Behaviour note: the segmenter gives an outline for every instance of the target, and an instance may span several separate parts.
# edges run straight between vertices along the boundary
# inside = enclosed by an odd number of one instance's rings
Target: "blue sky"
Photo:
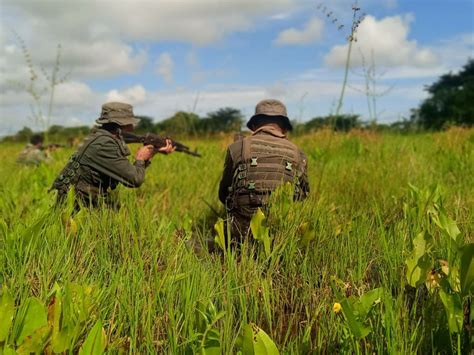
[[[32,98],[25,91],[30,76],[19,42],[13,34],[12,29],[24,40],[39,75],[35,83],[40,87],[46,84],[40,68],[50,71],[54,63],[57,43],[61,43],[61,72],[68,73],[67,79],[56,87],[51,123],[67,125],[92,124],[99,112],[101,104],[108,101],[125,101],[134,105],[136,114],[153,116],[157,121],[168,117],[178,110],[193,111],[201,115],[225,106],[236,107],[249,117],[259,99],[272,97],[280,99],[287,104],[290,117],[305,121],[319,115],[327,115],[332,111],[340,91],[353,1],[335,0],[326,2],[299,0],[105,0],[101,1],[83,0],[60,1],[0,0],[0,135],[12,133],[24,126],[41,128],[31,115]],[[362,73],[362,54],[367,64],[373,56],[377,77],[377,93],[388,92],[377,99],[377,121],[390,122],[408,116],[410,108],[416,107],[426,95],[423,88],[445,72],[458,70],[474,53],[474,2],[466,0],[359,0],[358,5],[366,15],[359,27],[353,49],[347,94],[342,112],[360,114],[364,120],[369,118],[366,96],[362,93],[365,83]],[[47,112],[47,91],[41,98],[40,107]],[[345,26],[342,30],[336,29],[341,23]]]

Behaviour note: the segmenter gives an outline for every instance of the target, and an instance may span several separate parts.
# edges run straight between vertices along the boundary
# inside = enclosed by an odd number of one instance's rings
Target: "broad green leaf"
[[[261,240],[263,235],[265,234],[265,225],[264,227],[265,216],[261,209],[259,207],[258,209],[252,217],[250,225],[252,233],[254,238],[258,240]]]
[[[470,243],[462,247],[461,252],[461,266],[460,275],[461,287],[461,291],[463,295],[474,294],[474,243]]]
[[[259,207],[257,211],[253,216],[250,223],[250,227],[254,238],[255,239],[263,243],[266,256],[269,256],[271,252],[270,244],[269,229],[265,224],[265,215]]]
[[[102,324],[100,320],[96,322],[96,323],[91,330],[89,334],[80,348],[79,355],[99,355],[104,353],[107,343],[106,335],[104,329],[102,328]]]
[[[35,330],[32,334],[26,337],[21,345],[17,349],[17,354],[24,354],[39,353],[43,352],[46,342],[51,330],[49,326],[45,326]]]
[[[209,345],[207,345],[202,349],[201,350],[202,355],[221,355],[222,353],[221,349],[218,343],[217,342],[217,346]]]
[[[433,221],[450,237],[455,241],[457,242],[457,238],[460,234],[461,233],[455,221],[450,218],[446,213],[446,212],[443,208],[439,208],[438,213],[433,216]]]
[[[69,283],[67,288],[71,296],[71,300],[73,307],[74,305],[75,314],[78,318],[78,320],[81,324],[86,322],[89,318],[92,304],[93,294],[94,290],[92,286],[88,285],[85,286],[73,283]]]
[[[0,343],[4,342],[7,339],[14,315],[14,301],[8,289],[4,285],[2,292],[2,296],[0,299]]]
[[[49,305],[48,310],[49,321],[52,326],[52,335],[51,342],[52,348],[55,353],[61,353],[67,350],[70,346],[72,341],[73,333],[70,329],[72,326],[72,324],[68,324],[70,320],[64,313],[63,306],[63,296],[62,291],[56,284],[57,288],[53,302]]]
[[[213,329],[206,334],[206,338],[204,343],[204,347],[201,348],[201,353],[204,355],[219,355],[222,353],[220,345],[220,338],[219,333],[217,330]]]
[[[223,250],[226,250],[225,244],[226,246],[225,239],[224,226],[225,224],[223,219],[221,218],[220,217],[214,226],[214,228],[217,233],[217,235],[214,240],[217,245]]]
[[[416,287],[426,281],[427,272],[432,268],[430,256],[428,254],[432,246],[432,239],[430,235],[425,232],[421,232],[414,238],[413,243],[414,247],[410,257],[406,260],[407,270],[406,276],[408,282],[411,286]]]
[[[461,292],[460,273],[460,269],[456,266],[451,266],[450,269],[449,274],[447,279],[449,282],[451,289],[455,292]]]
[[[200,350],[201,354],[206,355],[219,355],[222,353],[220,345],[220,335],[217,329],[212,329],[207,331],[206,335],[206,339],[204,339],[204,346],[202,346]]]
[[[370,333],[370,329],[357,320],[352,307],[348,300],[344,299],[339,303],[341,304],[343,313],[348,325],[351,332],[357,339],[362,339]]]
[[[242,353],[252,355],[278,355],[279,352],[276,346],[269,336],[260,328],[256,324],[250,323],[244,327],[244,333],[242,341]]]
[[[356,303],[353,304],[354,309],[357,311],[360,321],[364,321],[368,314],[369,314],[372,307],[375,303],[379,303],[382,299],[383,295],[383,288],[377,288],[363,294]]]
[[[35,331],[48,325],[46,312],[45,307],[38,298],[31,297],[26,300],[24,304],[20,306],[14,327],[16,336],[15,341],[17,345],[21,345],[27,336],[31,336]]]
[[[461,333],[463,321],[463,309],[460,297],[460,295],[456,293],[452,294],[447,292],[443,289],[440,289],[439,295],[445,308],[448,320],[448,324],[449,330],[451,334],[456,333]]]

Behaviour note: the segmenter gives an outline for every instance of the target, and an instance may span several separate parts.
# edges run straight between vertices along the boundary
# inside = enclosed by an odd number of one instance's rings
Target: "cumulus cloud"
[[[113,3],[105,0],[87,0],[60,2],[54,1],[2,0],[0,15],[0,86],[5,86],[8,81],[15,80],[24,81],[28,74],[20,46],[12,34],[12,28],[22,37],[32,55],[33,62],[40,67],[50,67],[54,64],[56,46],[59,42],[63,47],[61,61],[62,68],[66,71],[70,71],[75,79],[98,78],[107,78],[119,75],[136,73],[143,68],[147,61],[146,47],[137,43],[154,42],[175,40],[200,45],[209,44],[221,40],[230,33],[250,29],[258,19],[271,16],[289,10],[297,0],[261,0],[257,2],[249,0],[227,0],[223,2],[212,0],[151,1],[147,0],[120,0]]]
[[[353,44],[357,47],[368,57],[373,52],[376,65],[382,66],[393,67],[401,66],[405,65],[419,68],[434,66],[438,63],[438,59],[432,49],[420,47],[415,40],[410,40],[408,37],[413,16],[397,16],[389,17],[379,20],[372,16],[367,16],[360,25],[357,31],[357,41]],[[334,46],[324,59],[326,65],[334,67],[341,67],[345,65],[348,44]],[[361,56],[353,55],[351,64],[357,66],[363,65]]]
[[[40,79],[44,79],[42,72],[42,68],[50,72],[55,64],[58,49],[57,44],[62,44],[60,50],[59,66],[61,75],[68,73],[69,79],[106,78],[118,75],[135,73],[141,69],[148,59],[145,50],[135,48],[114,38],[102,38],[88,39],[88,38],[73,40],[62,38],[53,39],[48,33],[38,33],[38,38],[31,42],[24,38],[20,39],[0,37],[0,86],[2,90],[13,82],[27,82],[31,75],[22,49],[21,40],[25,42],[25,47],[31,58],[33,66]],[[0,22],[0,32],[8,31],[4,24]]]
[[[57,104],[63,106],[81,106],[85,104],[94,104],[96,101],[96,97],[94,93],[90,87],[84,83],[80,82],[72,81],[74,82],[65,82],[58,85],[55,89],[55,95],[54,99]]]
[[[178,40],[200,44],[210,43],[220,39],[228,33],[249,28],[256,17],[264,15],[271,17],[289,9],[298,2],[294,0],[228,0],[224,1],[206,0],[155,1],[143,0],[122,0],[115,2],[111,5],[110,1],[99,0],[88,0],[63,2],[60,7],[56,1],[47,1],[37,2],[29,0],[2,0],[6,8],[11,11],[34,19],[36,28],[48,25],[52,34],[58,31],[67,32],[68,37],[81,38],[87,37],[94,38],[109,36],[115,33],[117,37],[129,39],[164,40]]]
[[[144,103],[147,97],[147,93],[145,89],[142,85],[136,85],[122,91],[115,89],[108,92],[106,96],[108,102],[113,101],[125,102],[134,105]]]
[[[156,68],[155,72],[168,84],[171,84],[173,81],[173,75],[174,63],[172,58],[170,54],[166,52],[160,55],[157,60],[156,64]]]
[[[323,22],[320,18],[313,17],[306,23],[305,27],[301,30],[294,28],[287,29],[279,33],[278,37],[273,42],[279,45],[303,45],[313,43],[321,39],[322,34],[324,26]]]

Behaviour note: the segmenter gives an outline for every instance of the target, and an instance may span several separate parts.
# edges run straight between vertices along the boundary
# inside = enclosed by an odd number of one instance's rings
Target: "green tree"
[[[465,66],[456,74],[450,73],[443,75],[434,83],[426,88],[430,96],[423,101],[419,109],[414,111],[416,114],[411,118],[424,128],[438,130],[450,124],[472,126],[474,123],[474,60],[470,58]]]
[[[139,133],[154,132],[155,128],[155,125],[152,118],[147,116],[137,116],[140,120],[135,130]]]
[[[24,126],[16,135],[15,140],[20,141],[29,141],[30,138],[33,134],[33,130],[32,132],[31,128]]]
[[[175,134],[195,134],[200,120],[198,115],[191,113],[179,111],[171,117],[160,122],[156,124],[155,129],[158,133]]]
[[[200,125],[200,130],[207,132],[226,132],[239,131],[243,123],[243,116],[240,110],[234,108],[226,107],[213,112],[208,113],[206,118],[201,120]]]
[[[359,115],[351,114],[345,115],[330,116],[320,117],[316,117],[312,119],[304,124],[304,131],[310,131],[320,129],[324,127],[329,127],[333,126],[334,130],[339,131],[349,131],[353,128],[361,127],[361,123],[359,120]]]

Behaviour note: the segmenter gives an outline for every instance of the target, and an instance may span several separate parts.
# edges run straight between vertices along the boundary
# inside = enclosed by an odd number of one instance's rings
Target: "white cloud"
[[[82,77],[108,77],[120,74],[130,74],[138,72],[147,61],[147,54],[143,49],[137,50],[126,44],[114,39],[98,39],[91,41],[84,41],[70,42],[64,46],[63,57],[64,64],[71,69],[74,75]],[[47,61],[48,59],[45,54],[43,61]],[[48,57],[51,58],[51,52]]]
[[[353,42],[355,49],[359,49],[367,58],[373,52],[376,65],[389,67],[408,66],[420,68],[437,66],[439,60],[431,49],[420,47],[415,40],[409,40],[408,36],[410,28],[410,23],[413,19],[412,16],[398,16],[388,17],[378,20],[372,16],[367,16],[362,22],[359,27],[356,34],[357,42]],[[326,65],[333,67],[341,67],[345,65],[348,44],[334,46],[325,58]],[[352,66],[360,66],[362,63],[361,55],[357,55],[357,50],[354,50],[351,62]]]
[[[134,105],[144,103],[147,97],[147,93],[145,89],[142,85],[136,85],[122,91],[119,91],[116,89],[109,91],[106,96],[108,102],[113,101],[125,102]]]
[[[155,72],[160,76],[162,77],[164,81],[168,84],[171,84],[173,81],[173,75],[174,63],[172,58],[170,54],[166,52],[160,55],[157,60],[156,64],[156,68]]]
[[[47,1],[37,2],[29,0],[3,0],[6,9],[16,13],[20,16],[25,15],[35,21],[35,28],[49,27],[52,33],[59,31],[66,32],[68,37],[79,38],[95,38],[109,36],[115,34],[117,38],[151,40],[176,40],[190,42],[198,44],[207,44],[223,38],[226,34],[236,31],[248,29],[256,17],[264,15],[271,16],[279,14],[292,8],[297,2],[296,0],[228,0],[224,1],[206,0],[155,1],[143,0],[122,0],[114,2],[99,0],[88,0],[61,2],[60,6],[56,1]]]
[[[320,40],[321,39],[324,26],[324,22],[320,19],[316,17],[312,17],[308,22],[302,30],[300,30],[293,28],[287,29],[279,33],[278,37],[273,42],[279,45],[301,45],[310,44]]]
[[[61,69],[71,72],[74,79],[101,78],[136,73],[147,63],[147,56],[144,44],[136,45],[131,44],[176,40],[200,45],[213,43],[222,39],[230,33],[249,29],[264,16],[268,17],[287,11],[293,7],[298,0],[261,0],[257,2],[249,0],[228,0],[224,1],[206,0],[155,1],[145,0],[122,0],[112,3],[106,0],[87,0],[59,2],[55,1],[2,0],[0,15],[0,87],[8,86],[9,81],[28,81],[28,73],[19,43],[16,42],[11,30],[14,29],[23,39],[29,51],[32,55],[33,63],[41,67],[50,68],[54,64],[56,45],[62,43]]]
[[[115,76],[119,74],[131,74],[137,72],[147,62],[147,53],[142,49],[137,49],[114,38],[80,38],[72,41],[66,38],[54,38],[48,33],[42,33],[39,28],[36,39],[30,42],[23,38],[27,50],[31,58],[33,66],[39,78],[44,79],[41,68],[50,73],[55,63],[57,52],[57,43],[62,43],[59,61],[60,77],[69,72],[69,79],[79,79]],[[30,77],[30,72],[25,60],[20,42],[13,37],[8,39],[3,35],[0,39],[0,86],[3,90],[14,82],[27,83]],[[7,27],[0,21],[0,32],[7,31]]]
[[[89,86],[81,82],[65,82],[58,85],[55,89],[55,93],[54,100],[57,105],[66,106],[81,106],[85,104],[93,104],[96,100],[94,93]]]

